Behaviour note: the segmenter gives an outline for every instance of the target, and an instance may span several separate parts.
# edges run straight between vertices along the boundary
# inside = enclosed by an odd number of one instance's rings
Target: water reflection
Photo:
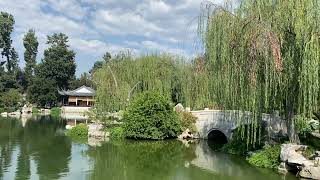
[[[1,119],[0,144],[0,151],[1,156],[0,161],[0,179],[30,179],[30,161],[33,160],[37,166],[37,172],[39,176],[39,179],[59,179],[63,174],[68,172],[68,165],[71,154],[70,150],[71,148],[71,141],[63,136],[57,136],[56,131],[64,127],[63,122],[56,121],[49,117],[42,116],[38,119],[34,119],[24,122],[11,119]],[[15,166],[16,171],[14,177],[10,177],[10,173],[7,173],[7,176],[4,176],[4,172],[8,171],[11,166]],[[17,162],[11,162],[13,153],[15,149],[17,149],[18,155]],[[25,123],[25,127],[23,129],[23,123]]]
[[[266,170],[261,170],[248,165],[243,158],[215,152],[210,149],[206,142],[202,142],[191,144],[187,146],[179,141],[112,141],[104,143],[99,147],[91,147],[85,144],[80,144],[72,141],[67,137],[64,136],[63,132],[66,122],[61,120],[43,116],[22,121],[7,119],[0,119],[0,180],[5,179],[38,179],[42,180],[53,179],[86,179],[101,180],[108,179],[131,180],[145,180],[156,179],[162,180],[221,179],[226,180],[281,179],[281,176],[273,172]],[[296,179],[291,176],[286,179]]]

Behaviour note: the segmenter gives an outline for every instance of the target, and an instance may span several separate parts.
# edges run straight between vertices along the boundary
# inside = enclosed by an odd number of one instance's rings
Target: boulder
[[[305,150],[307,146],[302,145],[290,144],[282,144],[281,147],[280,158],[282,162],[287,162],[290,157],[290,161],[294,161],[294,159],[299,158],[301,158],[302,155],[299,153],[297,153]]]
[[[308,166],[307,167],[303,167],[301,171],[299,172],[299,176],[303,178],[314,179],[320,179],[320,167]]]
[[[290,166],[298,166],[296,167],[303,166],[301,167],[313,166],[314,164],[313,162],[305,158],[302,154],[296,153],[297,154],[292,154],[292,156],[288,158],[287,163]]]
[[[19,111],[14,112],[8,113],[8,117],[16,118],[20,118],[21,114],[21,112]]]
[[[291,166],[290,168],[285,162],[281,162],[278,168],[278,172],[284,174],[285,174],[289,171],[291,170]]]
[[[175,111],[177,112],[181,112],[185,111],[183,105],[180,103],[178,103],[174,108]]]
[[[182,134],[177,137],[180,139],[193,139],[194,137],[194,136],[190,130],[188,129],[186,129]]]
[[[0,114],[2,115],[0,116],[4,117],[8,117],[8,113],[6,112],[4,112]]]
[[[74,126],[68,125],[67,124],[65,128],[68,130],[72,129]]]
[[[101,139],[105,138],[106,133],[105,132],[103,129],[104,128],[102,124],[89,124],[88,127],[88,135],[89,137],[93,137],[96,138]]]

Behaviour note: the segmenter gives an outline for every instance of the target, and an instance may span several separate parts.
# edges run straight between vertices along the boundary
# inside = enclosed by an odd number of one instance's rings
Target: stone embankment
[[[313,154],[311,158],[306,158],[305,155],[304,155],[308,147],[304,145],[288,144],[282,144],[281,149],[280,157],[281,161],[279,168],[278,168],[280,172],[285,173],[289,171],[292,172],[297,172],[297,176],[302,178],[313,179],[320,179],[320,152],[316,150],[315,154]]]
[[[101,124],[95,123],[93,124],[89,124],[88,127],[88,144],[91,146],[101,146],[101,143],[106,140],[107,140],[108,136],[109,138],[109,133],[104,131],[104,126]]]

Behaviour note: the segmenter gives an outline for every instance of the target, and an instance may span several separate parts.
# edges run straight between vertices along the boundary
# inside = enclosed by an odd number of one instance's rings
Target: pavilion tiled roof
[[[74,90],[64,90],[58,91],[59,94],[65,96],[95,96],[95,90],[89,87],[85,86],[82,86]]]

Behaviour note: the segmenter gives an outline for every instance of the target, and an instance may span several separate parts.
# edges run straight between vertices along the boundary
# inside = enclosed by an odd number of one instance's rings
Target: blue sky
[[[69,40],[70,48],[76,51],[77,75],[87,71],[92,67],[95,61],[100,60],[103,54],[107,51],[115,54],[122,50],[129,50],[135,55],[159,52],[167,52],[183,56],[189,58],[201,53],[201,47],[197,33],[197,17],[199,16],[201,4],[204,0],[0,0],[0,11],[5,11],[11,13],[14,17],[16,22],[13,37],[13,44],[19,53],[21,67],[24,67],[23,53],[24,51],[22,39],[24,35],[30,28],[35,29],[40,44],[39,48],[38,61],[43,57],[43,51],[46,47],[46,36],[58,32],[63,32],[69,36]]]

